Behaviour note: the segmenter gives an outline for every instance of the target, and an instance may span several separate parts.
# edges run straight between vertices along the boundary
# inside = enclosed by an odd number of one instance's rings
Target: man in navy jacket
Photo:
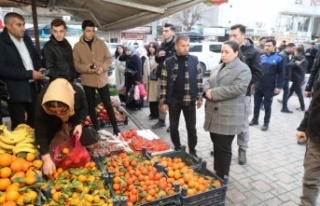
[[[9,94],[8,107],[10,113],[11,123],[11,128],[14,129],[18,124],[25,123],[32,127],[34,126],[35,104],[37,93],[36,82],[34,81],[44,79],[44,75],[40,74],[42,70],[40,57],[35,48],[30,38],[25,35],[25,24],[24,19],[19,13],[11,12],[6,14],[4,19],[5,27],[3,31],[0,35],[0,78],[7,84],[8,94]],[[25,113],[27,113],[27,122],[25,119]]]
[[[264,123],[261,129],[263,131],[268,130],[271,114],[271,108],[273,96],[279,94],[280,91],[283,85],[285,70],[285,65],[282,56],[274,52],[276,44],[276,41],[273,39],[268,39],[265,44],[265,49],[266,54],[261,55],[262,71],[262,76],[260,80],[255,83],[254,104],[254,115],[252,120],[249,124],[250,126],[254,125],[258,125],[258,122],[261,102],[264,98],[264,104],[265,112]]]

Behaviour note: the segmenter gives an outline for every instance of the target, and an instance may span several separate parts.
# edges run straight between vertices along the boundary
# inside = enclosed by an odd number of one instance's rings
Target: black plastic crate
[[[225,205],[225,200],[226,196],[227,186],[228,177],[227,177],[223,180],[220,178],[215,174],[206,168],[206,161],[203,161],[200,166],[200,167],[196,168],[195,171],[203,175],[212,177],[215,179],[219,180],[221,183],[221,187],[212,189],[201,193],[190,196],[187,196],[187,191],[184,187],[181,191],[181,205],[184,206],[218,206]]]
[[[166,152],[159,154],[154,154],[150,153],[146,154],[142,154],[145,155],[150,160],[153,158],[151,157],[157,156],[164,157],[162,156],[173,158],[181,158],[183,162],[185,162],[187,166],[191,167],[192,168],[199,167],[202,161],[202,158],[197,159],[193,157],[189,154],[186,151],[186,147],[184,146],[182,146],[180,151],[172,151]],[[144,153],[144,151],[141,152]]]

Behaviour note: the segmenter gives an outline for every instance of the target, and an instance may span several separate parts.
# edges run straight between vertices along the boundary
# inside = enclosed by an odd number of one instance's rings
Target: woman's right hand
[[[52,176],[53,173],[56,169],[56,167],[50,155],[51,154],[47,154],[45,155],[44,155],[41,157],[43,162],[44,162],[43,166],[43,170],[44,174],[48,176]]]

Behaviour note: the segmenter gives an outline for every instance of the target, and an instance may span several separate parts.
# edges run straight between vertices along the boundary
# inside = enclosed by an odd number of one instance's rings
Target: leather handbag
[[[133,78],[137,72],[137,71],[127,68],[125,70],[125,75],[129,77],[129,78]]]
[[[157,81],[158,79],[157,73],[154,71],[150,73],[150,80],[153,81]]]
[[[83,146],[86,146],[91,145],[96,143],[100,140],[100,136],[92,126],[84,126],[82,130],[82,135],[81,133],[80,141]]]

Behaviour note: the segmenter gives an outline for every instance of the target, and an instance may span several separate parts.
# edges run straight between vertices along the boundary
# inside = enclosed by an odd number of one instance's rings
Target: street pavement
[[[250,127],[250,136],[249,147],[247,151],[247,164],[243,166],[238,164],[238,152],[237,139],[235,138],[233,142],[233,155],[230,172],[226,201],[226,205],[239,206],[250,205],[265,206],[263,205],[274,206],[278,205],[285,206],[289,206],[298,205],[300,196],[302,192],[303,162],[305,147],[297,144],[295,133],[298,126],[303,117],[304,113],[295,109],[299,107],[298,96],[292,96],[289,100],[288,107],[295,112],[292,114],[281,113],[281,104],[276,100],[283,98],[281,93],[274,97],[272,108],[272,114],[268,131],[261,131],[261,127],[263,122],[264,111],[261,111],[259,120],[260,125]],[[196,148],[199,156],[207,161],[207,167],[213,170],[213,157],[209,155],[213,147],[209,133],[204,131],[203,127],[204,119],[204,105],[197,112],[197,123],[198,143]],[[128,125],[119,127],[122,129],[134,128],[138,129],[151,129],[151,126],[157,122],[157,120],[150,121],[148,118],[150,108],[146,107],[137,111],[130,111],[133,121],[130,119]],[[187,145],[187,133],[183,114],[181,113],[179,129],[182,144]],[[152,131],[172,146],[170,135],[166,132],[167,127],[153,130]],[[306,108],[309,104],[311,99],[305,98]],[[167,116],[166,124],[169,125]],[[138,126],[133,123],[138,121]]]

